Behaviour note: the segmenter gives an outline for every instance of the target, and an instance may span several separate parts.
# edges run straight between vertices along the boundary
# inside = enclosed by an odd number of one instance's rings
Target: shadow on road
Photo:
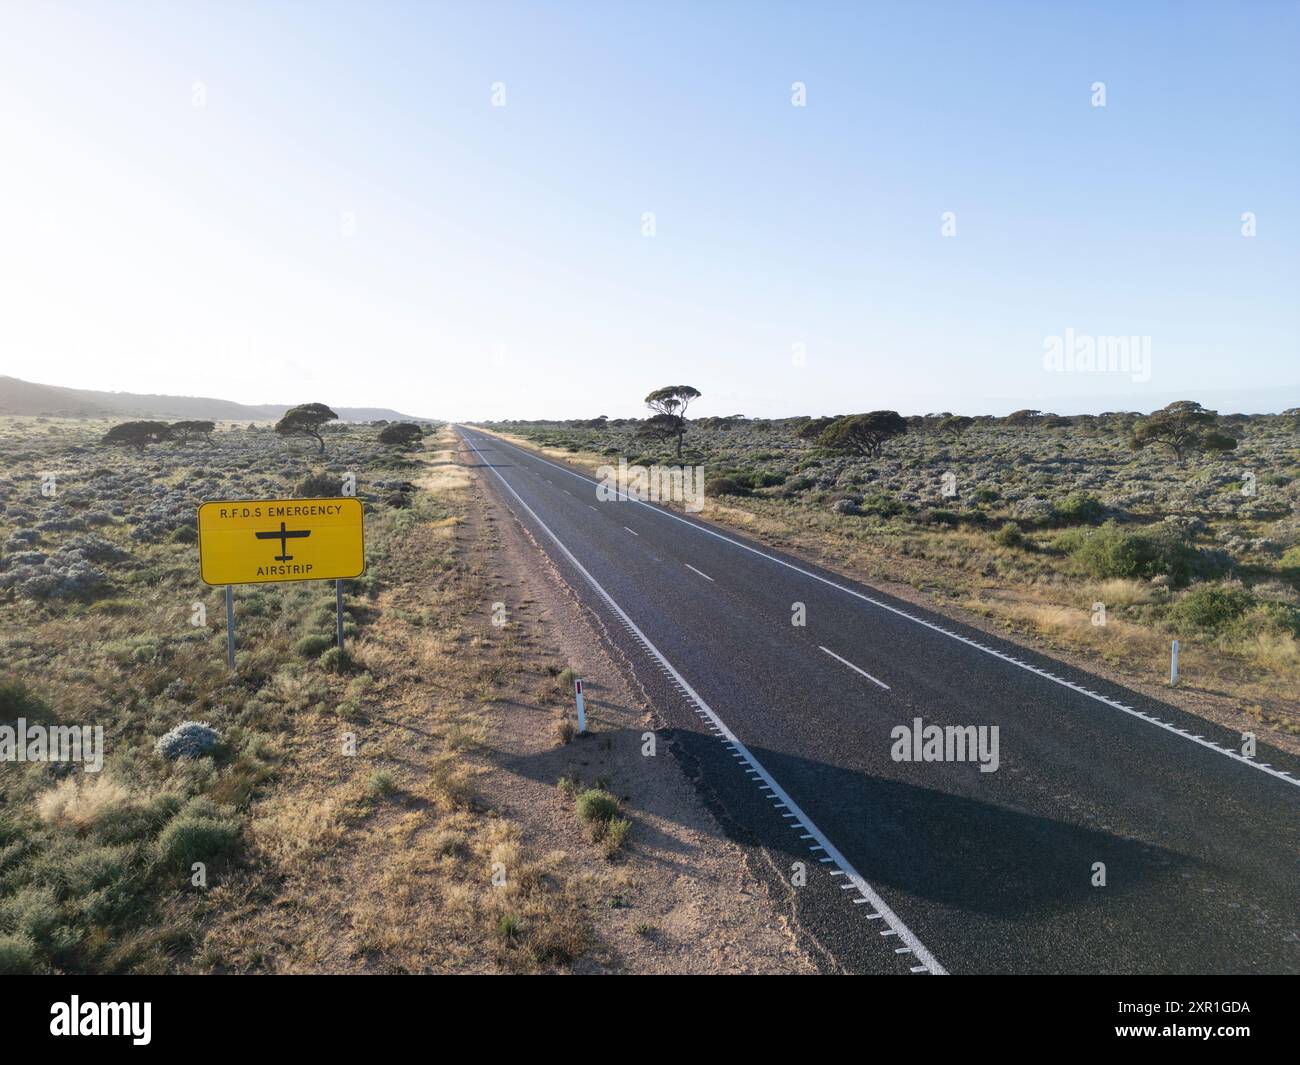
[[[750,751],[781,785],[799,797],[806,814],[867,880],[880,890],[896,889],[964,911],[1012,920],[1096,904],[1098,890],[1091,883],[1094,862],[1104,862],[1108,871],[1107,895],[1112,901],[1129,892],[1163,890],[1180,883],[1180,872],[1195,863],[1184,855],[1099,829],[1052,819],[895,779],[888,779],[764,749]],[[761,845],[790,862],[818,857],[743,772],[716,738],[688,730],[660,730],[660,756],[671,746],[691,777],[696,777],[729,836],[744,844]],[[575,745],[501,760],[505,769],[552,785],[580,753],[583,744],[605,742],[641,746],[641,730],[621,730],[578,739]]]

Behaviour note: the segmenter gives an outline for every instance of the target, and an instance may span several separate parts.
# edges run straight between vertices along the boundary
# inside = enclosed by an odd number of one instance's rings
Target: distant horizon
[[[726,417],[738,414],[751,418],[778,420],[807,416],[812,417],[857,413],[880,409],[893,409],[906,416],[945,412],[960,415],[1002,417],[1017,410],[1032,409],[1065,417],[1095,415],[1103,413],[1148,413],[1175,401],[1192,400],[1221,414],[1274,415],[1300,405],[1300,388],[1299,384],[1271,390],[1255,389],[1221,390],[1209,396],[1179,394],[1156,404],[1139,407],[1095,404],[1087,410],[1069,409],[1052,402],[1052,397],[1039,397],[1033,401],[1004,400],[990,409],[936,405],[921,408],[840,405],[836,410],[800,410],[782,414],[751,414],[742,410],[700,411],[697,406],[708,398],[706,393],[688,411],[688,420],[704,417]],[[415,420],[469,424],[509,421],[562,421],[590,420],[603,414],[611,418],[646,418],[651,412],[644,408],[630,414],[612,414],[607,410],[565,415],[538,414],[466,418],[404,412],[387,403],[360,405],[364,409],[382,410]],[[227,402],[250,407],[290,407],[297,403],[324,402],[330,407],[355,408],[359,405],[334,403],[320,398],[302,397],[293,402],[279,401],[254,402],[217,395],[148,392],[144,393],[125,390],[92,389],[33,381],[13,375],[0,375],[40,387],[65,388],[82,392],[100,392],[111,396]],[[1254,404],[1235,405],[1221,401],[1232,396],[1258,396],[1266,394],[1276,397],[1268,409],[1247,409]]]
[[[944,412],[960,415],[1003,417],[1015,411],[1029,409],[1065,416],[1081,416],[1115,412],[1136,412],[1147,414],[1178,401],[1192,400],[1221,414],[1274,415],[1300,405],[1300,383],[1272,388],[1207,391],[1201,394],[1170,393],[1169,398],[1136,405],[1124,405],[1117,401],[1123,397],[1110,397],[1115,403],[1094,402],[1086,409],[1069,409],[1056,402],[1066,397],[1030,397],[1017,400],[1004,398],[990,401],[990,407],[973,408],[967,405],[924,404],[920,406],[864,404],[850,407],[842,404],[834,410],[800,410],[782,414],[754,414],[741,410],[702,411],[698,408],[708,397],[706,392],[689,408],[688,421],[700,417],[724,417],[740,413],[748,418],[775,420],[804,416],[818,417],[834,414],[864,413],[871,410],[890,409],[907,416]],[[449,419],[456,422],[495,421],[558,421],[587,420],[606,414],[611,418],[644,418],[653,413],[644,408],[633,414],[612,414],[607,411],[566,415],[503,416],[475,419]],[[1255,397],[1250,402],[1238,405],[1228,402],[1235,397]],[[1263,409],[1258,409],[1264,396],[1271,397]]]

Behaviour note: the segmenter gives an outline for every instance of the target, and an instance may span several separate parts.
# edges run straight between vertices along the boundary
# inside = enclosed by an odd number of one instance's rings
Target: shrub
[[[31,721],[46,720],[50,718],[50,711],[44,702],[29,689],[22,680],[0,681],[0,721],[15,721],[21,717]]]
[[[1053,509],[1056,520],[1065,524],[1096,524],[1102,521],[1106,514],[1106,508],[1096,497],[1083,493],[1073,493],[1060,502],[1054,505]]]
[[[705,494],[713,496],[745,496],[750,494],[749,487],[730,477],[714,477],[706,480],[705,487]]]
[[[387,770],[378,770],[371,775],[367,787],[368,794],[374,798],[382,798],[393,794],[399,789],[395,775]]]
[[[100,891],[116,895],[117,910],[129,909],[127,901],[134,893],[132,861],[136,851],[130,846],[85,845],[78,843],[52,852],[47,856],[47,877],[57,881],[70,898],[81,900],[83,907],[89,898]]]
[[[423,433],[419,425],[412,423],[395,423],[385,427],[378,435],[379,441],[385,445],[400,446],[410,446],[422,438]]]
[[[1241,623],[1242,627],[1254,632],[1269,630],[1300,638],[1300,607],[1280,602],[1266,602],[1258,605],[1245,616]]]
[[[1195,630],[1216,634],[1226,631],[1243,616],[1253,603],[1251,595],[1243,589],[1227,585],[1201,584],[1190,589],[1169,611],[1169,621],[1182,630]]]
[[[607,857],[611,857],[622,848],[631,826],[631,820],[621,817],[612,817],[607,823],[601,841],[602,849]]]
[[[295,645],[295,650],[298,655],[307,658],[316,658],[335,644],[335,638],[322,634],[311,634],[300,639]]]
[[[959,513],[946,509],[935,508],[927,511],[922,515],[922,521],[927,524],[940,524],[955,527],[961,523],[962,517]]]
[[[1119,528],[1113,520],[1094,530],[1083,530],[1062,536],[1057,544],[1070,555],[1088,575],[1098,579],[1148,577],[1155,575],[1159,570],[1159,557],[1154,542],[1144,535]]]
[[[340,495],[342,486],[339,478],[322,471],[316,471],[304,478],[294,486],[294,497],[301,498],[334,497]]]
[[[29,975],[35,973],[38,969],[35,944],[30,936],[20,933],[0,934],[0,975]]]
[[[1185,585],[1194,579],[1209,580],[1221,578],[1230,572],[1233,564],[1231,557],[1221,550],[1199,550],[1188,541],[1188,534],[1176,527],[1166,524],[1158,528],[1152,535],[1161,571],[1169,576],[1176,585]]]
[[[747,480],[753,489],[778,486],[784,483],[786,479],[786,474],[768,471],[754,471],[748,475]]]
[[[906,508],[904,504],[895,497],[886,492],[876,492],[865,495],[859,507],[863,513],[873,514],[882,517],[890,517],[898,515],[904,512]]]
[[[155,750],[164,757],[170,759],[176,759],[181,757],[198,758],[208,754],[217,748],[221,740],[221,734],[204,722],[184,721],[155,741]]]
[[[122,598],[102,599],[92,604],[88,609],[93,613],[116,617],[128,614],[139,608],[140,604],[130,599]]]
[[[615,796],[601,789],[593,788],[583,792],[578,796],[576,804],[579,818],[586,823],[608,823],[619,813],[619,803]]]
[[[350,653],[336,646],[332,646],[318,657],[317,662],[325,671],[338,674],[350,672],[356,667],[357,661]]]
[[[38,942],[48,942],[55,929],[61,922],[61,912],[52,888],[47,886],[29,885],[0,901],[0,926],[29,937]]]
[[[1019,526],[1014,521],[1007,521],[1001,525],[994,535],[994,540],[998,545],[1006,547],[1020,547],[1024,542],[1023,534]]]
[[[60,599],[90,601],[102,593],[107,585],[107,577],[99,568],[92,564],[81,549],[66,547],[50,557],[40,552],[25,552],[7,557],[7,569],[0,576],[0,588],[14,588],[24,597],[38,601]]]
[[[106,538],[93,534],[84,534],[73,537],[61,551],[68,552],[75,552],[83,558],[95,563],[122,563],[130,560],[131,555]],[[188,528],[194,529],[192,523]]]
[[[1067,552],[1087,575],[1099,579],[1122,578],[1148,578],[1166,574],[1178,586],[1194,578],[1210,579],[1221,576],[1230,568],[1230,562],[1222,553],[1199,551],[1187,541],[1185,533],[1170,526],[1161,527],[1152,532],[1125,530],[1112,519],[1097,528],[1071,530],[1058,538],[1057,545]]]
[[[1300,577],[1300,545],[1296,545],[1287,549],[1283,554],[1280,561],[1280,567],[1283,572],[1294,577]]]
[[[154,837],[160,830],[180,809],[181,804],[176,795],[163,794],[144,801],[134,799],[118,804],[106,804],[96,811],[90,827],[94,839],[107,844],[126,843]]]
[[[215,818],[195,813],[181,812],[163,830],[155,843],[155,853],[161,864],[186,869],[195,862],[209,863],[223,856],[233,849],[240,837],[240,826],[232,820]]]

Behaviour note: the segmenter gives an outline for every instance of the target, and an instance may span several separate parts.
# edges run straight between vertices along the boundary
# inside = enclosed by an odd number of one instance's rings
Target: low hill
[[[216,398],[143,394],[86,390],[28,382],[9,376],[0,376],[0,414],[63,417],[127,417],[225,421],[276,420],[289,408],[287,404],[249,405]],[[385,420],[426,421],[430,419],[411,416],[386,408],[361,408],[332,406],[342,421],[364,421]]]

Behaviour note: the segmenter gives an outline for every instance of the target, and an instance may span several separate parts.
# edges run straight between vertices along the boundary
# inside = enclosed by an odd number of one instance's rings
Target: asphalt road
[[[766,856],[765,866],[791,899],[807,941],[830,965],[867,973],[1300,973],[1300,759],[1261,744],[1253,759],[1241,756],[1241,735],[698,520],[635,500],[600,501],[593,479],[476,430],[460,428],[491,486],[526,525],[623,651],[671,728],[671,744],[732,837]],[[899,760],[895,729],[928,725],[997,728],[997,769],[983,772],[976,750],[951,749],[947,760]]]

